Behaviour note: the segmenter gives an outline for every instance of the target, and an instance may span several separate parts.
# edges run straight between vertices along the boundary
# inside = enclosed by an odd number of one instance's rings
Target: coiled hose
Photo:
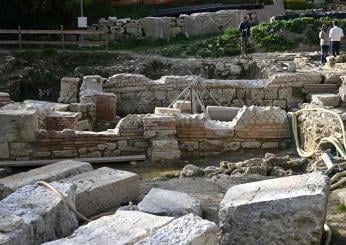
[[[345,126],[342,119],[338,113],[322,108],[310,108],[308,109],[302,109],[296,112],[290,112],[288,113],[291,118],[293,136],[297,152],[300,157],[308,158],[312,156],[320,146],[322,144],[327,142],[333,144],[337,151],[341,156],[342,158],[346,160],[346,141]],[[322,138],[320,141],[312,151],[306,151],[301,148],[298,135],[298,130],[297,115],[306,112],[315,112],[317,111],[321,111],[332,115],[336,117],[340,124],[342,132],[343,140],[343,145],[336,137],[332,136]],[[346,171],[335,174],[331,179],[331,185],[330,189],[333,190],[345,183],[346,183]],[[326,224],[324,224],[324,230],[326,233],[326,238],[324,244],[329,245],[331,241],[331,237],[332,235],[330,227]],[[325,172],[329,173],[333,169],[329,169]],[[341,179],[342,180],[337,181],[340,177],[345,177]]]

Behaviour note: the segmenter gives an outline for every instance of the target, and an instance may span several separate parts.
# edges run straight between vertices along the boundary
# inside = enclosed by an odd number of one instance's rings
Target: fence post
[[[18,29],[18,33],[19,45],[20,51],[22,48],[22,43],[21,28],[19,24]]]
[[[108,51],[109,37],[108,32],[106,32],[106,50]]]
[[[61,34],[62,46],[63,52],[65,49],[65,45],[64,36],[64,32],[63,25],[61,25]]]

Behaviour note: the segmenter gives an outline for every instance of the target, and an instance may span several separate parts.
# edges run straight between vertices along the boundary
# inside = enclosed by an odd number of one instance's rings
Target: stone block
[[[0,159],[9,159],[10,156],[9,151],[9,146],[7,142],[0,142]]]
[[[77,102],[78,88],[79,81],[80,79],[79,78],[63,77],[61,81],[60,97],[58,98],[58,102],[61,103],[73,103]]]
[[[320,106],[330,106],[335,107],[339,105],[340,101],[340,96],[337,94],[313,94],[312,93],[311,98],[312,103],[314,103]]]
[[[157,140],[153,140],[152,143],[151,160],[154,161],[171,160],[175,160],[180,159],[180,155],[181,155],[177,139],[175,137],[171,137],[167,139]]]
[[[202,210],[200,200],[196,199],[185,193],[180,192],[161,189],[157,188],[153,188],[144,198],[137,206],[140,211],[162,216],[170,216],[179,217],[191,213],[201,216],[202,214]]]
[[[103,88],[102,87],[105,80],[105,79],[100,76],[96,75],[91,75],[89,76],[85,76],[83,77],[83,81],[80,90],[80,96],[82,96],[86,90],[87,91],[102,92],[103,90]]]
[[[240,142],[228,142],[230,143],[225,143],[223,149],[223,151],[235,151],[239,150],[241,145]]]
[[[12,142],[10,141],[23,142],[30,142],[34,141],[35,137],[35,133],[38,128],[38,118],[35,110],[0,110],[0,125],[1,125],[0,129],[1,141],[5,141]]]
[[[329,179],[321,173],[316,172],[314,173],[287,177],[262,181],[238,185],[229,189],[226,194],[220,205],[219,217],[221,233],[221,244],[295,244],[299,243],[306,244],[320,244],[326,212],[329,190]]]
[[[6,198],[0,201],[0,210],[6,210],[1,212],[0,217],[4,215],[8,217],[2,225],[2,230],[6,230],[9,232],[0,232],[0,244],[9,245],[15,244],[18,245],[29,245],[40,244],[44,242],[61,238],[69,235],[79,226],[75,215],[56,194],[46,187],[34,185],[28,185],[19,189]],[[62,193],[68,202],[74,203],[75,193],[75,186],[68,183],[63,184],[54,182],[52,184],[58,191]]]
[[[286,100],[273,100],[273,106],[278,107],[280,107],[282,109],[286,109],[287,107],[287,105]]]
[[[33,184],[38,181],[41,180],[48,182],[50,182],[66,178],[86,172],[91,171],[92,167],[89,163],[67,160],[31,170],[26,172],[23,172],[6,177],[0,179],[0,199],[5,197],[19,188],[25,185]]]
[[[247,149],[256,148],[258,148],[256,149],[261,148],[261,143],[259,142],[242,142],[241,144],[242,148]]]
[[[138,175],[130,172],[112,169],[107,167],[103,167],[93,171],[87,172],[62,180],[63,183],[73,183],[77,186],[76,197],[76,206],[77,210],[87,217],[101,213],[111,209],[119,207],[122,204],[137,200],[139,196],[139,183],[140,179]]]
[[[67,244],[71,245],[84,244],[92,245],[109,244],[132,244],[149,236],[153,232],[166,225],[174,219],[170,217],[161,217],[137,211],[118,211],[113,215],[105,216],[80,227],[69,237],[46,243],[44,245],[62,245]]]
[[[193,214],[188,214],[173,221],[167,225],[161,228],[145,239],[134,244],[139,245],[146,245],[177,244],[195,244],[216,245],[218,244],[217,233],[217,227],[215,223],[205,220]]]
[[[339,93],[340,97],[343,102],[346,102],[346,86],[341,86],[339,89]]]
[[[159,115],[160,114],[175,115],[182,113],[181,112],[181,110],[180,109],[176,109],[164,107],[155,107],[155,114]]]
[[[278,148],[279,146],[279,142],[266,142],[262,144],[262,149],[269,149]]]

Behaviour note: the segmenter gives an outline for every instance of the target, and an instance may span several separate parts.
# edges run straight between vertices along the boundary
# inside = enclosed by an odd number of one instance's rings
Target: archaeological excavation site
[[[346,244],[346,53],[326,57],[326,62],[321,65],[319,52],[310,50],[306,43],[293,52],[258,49],[246,55],[235,54],[223,56],[202,56],[174,57],[131,50],[108,49],[108,41],[120,46],[136,37],[136,46],[144,39],[162,39],[170,45],[175,44],[171,39],[185,33],[187,38],[210,33],[225,33],[227,28],[237,26],[245,13],[255,25],[265,22],[277,23],[273,16],[285,16],[283,1],[275,0],[270,5],[254,4],[238,9],[228,9],[215,12],[184,14],[172,17],[148,17],[137,19],[109,17],[87,27],[86,32],[107,31],[107,50],[100,50],[94,47],[80,47],[58,50],[44,49],[22,50],[26,32],[19,28],[20,51],[0,47],[0,245],[90,245],[145,245],[245,245]],[[111,1],[114,6],[123,6],[125,1]],[[63,46],[74,40],[65,39],[61,28]],[[209,9],[223,7],[210,4],[203,7]],[[308,32],[294,34],[300,38]],[[92,38],[86,35],[84,40],[92,42]],[[165,8],[161,14],[172,13]],[[15,33],[2,30],[0,25],[0,33]],[[41,46],[44,39],[37,39]],[[184,49],[184,43],[176,49]]]

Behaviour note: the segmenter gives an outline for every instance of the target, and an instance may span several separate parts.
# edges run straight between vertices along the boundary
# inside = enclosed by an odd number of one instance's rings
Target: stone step
[[[57,195],[46,187],[34,185],[28,185],[19,189],[1,201],[0,202],[0,245],[34,245],[68,236],[72,234],[74,230],[78,228],[78,222],[75,216]],[[66,197],[66,201],[73,202],[75,195],[76,187],[72,184],[66,183],[64,184],[55,182],[51,184]]]
[[[76,197],[76,209],[85,216],[92,216],[120,206],[122,204],[138,200],[140,192],[140,178],[137,174],[125,171],[117,170],[106,167],[103,167],[92,171],[84,173],[61,180],[64,183],[72,183],[77,186]]]
[[[327,93],[335,93],[338,89],[338,88],[337,84],[304,84],[303,89],[303,93],[322,93],[320,94]]]
[[[340,101],[340,96],[337,94],[329,94],[325,93],[327,94],[312,94],[311,97],[311,102],[317,105],[322,106],[327,106],[336,107],[339,105]]]
[[[75,245],[86,244],[90,245],[111,244],[132,244],[149,236],[153,232],[166,225],[174,219],[170,217],[157,216],[137,211],[118,211],[113,215],[105,216],[78,228],[71,236],[58,240],[46,243],[43,244],[48,245]]]
[[[177,219],[173,221],[166,226],[162,227],[147,238],[136,243],[136,245],[156,245],[167,244],[171,245],[178,244],[191,244],[210,245],[214,245],[218,244],[217,233],[218,229],[215,223],[205,220],[196,215],[192,214],[188,214]]]
[[[325,217],[329,191],[329,178],[318,171],[313,173],[261,181],[234,186],[229,189],[220,205],[219,216],[219,221],[221,232],[221,244],[295,244],[299,241],[304,241],[305,244],[320,244]]]
[[[6,177],[0,179],[0,200],[4,198],[17,189],[21,187],[26,185],[33,184],[40,180],[48,182],[59,180],[90,171],[94,168],[88,163],[68,160],[59,162],[46,166],[34,169],[26,172],[22,172],[17,174]]]

